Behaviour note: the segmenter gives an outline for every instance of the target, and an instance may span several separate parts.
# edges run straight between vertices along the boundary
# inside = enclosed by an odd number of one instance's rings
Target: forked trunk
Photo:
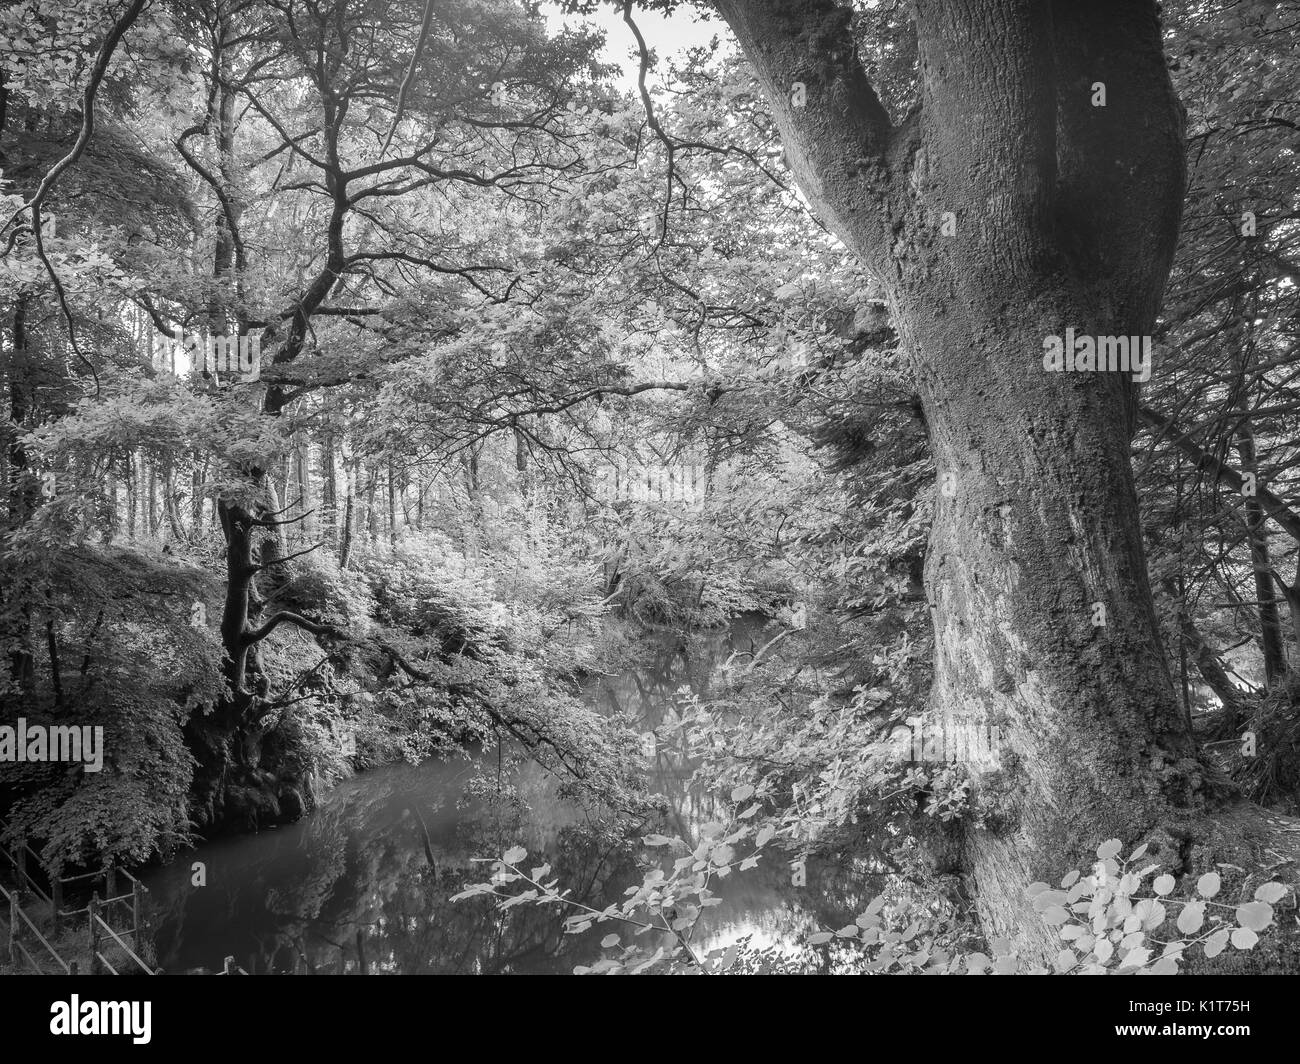
[[[1138,381],[1159,370],[1132,356],[1116,369],[1054,372],[1045,368],[1044,354],[1119,348],[1119,337],[1147,352],[1176,243],[1185,177],[1182,115],[1168,79],[1154,0],[916,0],[911,9],[918,43],[918,107],[894,124],[857,58],[850,5],[832,0],[715,0],[764,86],[800,187],[821,218],[863,261],[886,295],[922,401],[938,473],[935,519],[925,571],[937,645],[931,711],[1000,729],[998,758],[972,766],[974,788],[961,853],[986,932],[1009,937],[1027,956],[1054,957],[1061,942],[1028,902],[1026,886],[1092,864],[1097,844],[1116,837],[1129,847],[1149,841],[1152,858],[1176,875],[1223,868],[1226,898],[1246,893],[1271,869],[1294,875],[1297,822],[1247,805],[1200,758],[1182,716],[1160,641],[1145,564],[1130,462]],[[1218,961],[1275,971],[1300,969],[1287,932],[1278,931],[1267,949]]]

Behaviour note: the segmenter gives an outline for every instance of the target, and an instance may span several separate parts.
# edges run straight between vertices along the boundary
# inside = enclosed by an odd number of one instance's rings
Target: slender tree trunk
[[[376,541],[378,532],[377,525],[375,500],[378,486],[378,466],[366,466],[366,473],[367,478],[364,511],[364,526],[366,530],[366,540],[369,545],[373,545]]]
[[[326,542],[332,547],[339,542],[336,472],[336,464],[333,434],[325,433],[321,440],[321,485],[322,517]]]
[[[1286,660],[1280,614],[1272,574],[1272,565],[1267,537],[1266,516],[1258,494],[1245,494],[1242,501],[1246,519],[1246,534],[1251,554],[1254,584],[1267,686],[1271,687],[1286,673]],[[1237,447],[1243,474],[1258,475],[1254,431],[1249,418],[1244,418],[1238,429]]]
[[[117,477],[113,471],[114,463],[111,457],[106,460],[107,470],[105,478],[106,512],[106,536],[110,542],[119,534],[121,519],[119,506]]]
[[[29,382],[31,378],[27,331],[28,296],[23,292],[16,298],[12,324],[12,352],[8,367],[9,373],[11,432],[7,460],[9,474],[8,515],[10,529],[19,529],[29,520],[39,502],[36,480],[31,474],[26,449],[21,440],[21,434],[26,431],[32,400]],[[34,683],[34,657],[31,644],[30,598],[16,611],[10,604],[15,599],[22,600],[31,590],[19,574],[12,574],[0,587],[0,600],[6,608],[4,612],[13,619],[6,622],[2,633],[6,643],[13,647],[10,653],[10,677],[25,691],[29,693]]]
[[[158,493],[157,462],[151,457],[142,454],[141,459],[147,469],[147,497],[148,501],[147,510],[149,535],[154,539],[159,538],[160,526],[160,508]]]
[[[173,538],[179,542],[185,542],[186,538],[180,513],[177,496],[176,481],[173,456],[169,453],[163,457],[163,502],[167,520],[167,524]]]
[[[209,456],[204,456],[201,465],[196,456],[192,473],[191,520],[191,526],[196,535],[202,535],[204,508],[204,491],[209,460]]]
[[[301,433],[295,441],[294,456],[294,491],[298,500],[299,513],[303,515],[301,525],[302,533],[309,542],[315,542],[317,530],[316,515],[314,511],[310,471],[311,444],[310,437],[305,433]]]
[[[30,379],[31,375],[30,356],[27,345],[27,320],[30,298],[26,293],[20,293],[15,300],[12,322],[12,348],[8,368],[11,426],[6,430],[10,433],[8,450],[9,524],[11,528],[21,527],[35,509],[38,497],[35,481],[28,473],[29,465],[26,449],[20,437],[28,428],[27,422],[31,411]]]
[[[136,539],[137,535],[138,486],[139,482],[136,467],[135,451],[127,450],[127,484],[128,534],[131,540]]]
[[[354,532],[356,521],[355,506],[356,484],[356,467],[354,462],[345,460],[345,500],[342,527],[342,536],[339,557],[340,569],[347,569],[352,555]]]
[[[386,475],[387,491],[387,518],[389,545],[391,550],[395,550],[397,545],[397,527],[396,522],[397,500],[397,489],[395,468],[391,460],[387,465]]]

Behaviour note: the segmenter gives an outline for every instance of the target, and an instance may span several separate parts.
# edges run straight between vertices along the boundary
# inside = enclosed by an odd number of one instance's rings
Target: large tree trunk
[[[1146,0],[1047,3],[1011,0],[918,0],[914,7],[920,62],[920,107],[894,127],[857,61],[846,8],[830,0],[718,0],[772,102],[792,169],[813,207],[880,282],[914,371],[941,483],[925,571],[936,642],[931,711],[982,720],[1001,729],[1001,757],[993,767],[972,766],[973,808],[959,851],[986,932],[1009,937],[1027,956],[1054,957],[1061,944],[1025,896],[1026,885],[1090,865],[1100,841],[1150,842],[1152,858],[1176,874],[1210,869],[1217,860],[1257,870],[1266,844],[1291,858],[1298,852],[1291,824],[1245,805],[1199,758],[1182,716],[1160,640],[1147,576],[1130,462],[1137,393],[1129,372],[1045,372],[1045,340],[1066,335],[1149,336],[1176,244],[1183,189],[1183,118],[1166,74],[1154,2]]]

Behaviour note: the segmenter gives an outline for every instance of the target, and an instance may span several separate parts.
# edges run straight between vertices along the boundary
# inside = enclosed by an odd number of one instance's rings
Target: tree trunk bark
[[[1250,550],[1265,672],[1266,686],[1270,688],[1287,672],[1282,626],[1272,573],[1272,565],[1267,537],[1266,514],[1257,493],[1243,494],[1243,506],[1246,517],[1246,533]],[[1253,428],[1249,417],[1244,415],[1238,430],[1238,449],[1242,472],[1257,478],[1258,468]]]
[[[1177,240],[1184,179],[1182,113],[1169,84],[1153,0],[1095,0],[1094,4],[919,0],[912,7],[918,42],[920,105],[894,126],[857,60],[849,8],[831,0],[716,0],[766,90],[796,178],[819,217],[857,254],[884,292],[920,394],[940,483],[924,574],[936,641],[931,710],[1000,728],[1000,757],[991,765],[971,765],[971,808],[958,849],[985,931],[1009,938],[1026,957],[1053,958],[1062,943],[1031,906],[1025,887],[1093,864],[1099,842],[1150,843],[1151,859],[1177,875],[1207,870],[1219,861],[1258,871],[1267,846],[1296,857],[1295,823],[1247,806],[1201,759],[1184,722],[1160,639],[1146,568],[1129,458],[1137,411],[1133,372],[1047,372],[1043,353],[1066,336],[1143,337],[1151,334]]]
[[[331,546],[338,544],[338,522],[336,468],[333,435],[328,433],[321,438],[321,485],[322,517],[326,542]]]
[[[311,444],[309,436],[303,432],[295,442],[294,455],[294,489],[298,502],[298,509],[302,517],[301,527],[303,535],[310,544],[316,541],[317,524],[312,499],[310,467]]]
[[[386,471],[387,491],[387,519],[389,544],[390,550],[395,550],[397,545],[397,529],[396,520],[397,498],[397,490],[395,468],[391,460],[387,465]]]

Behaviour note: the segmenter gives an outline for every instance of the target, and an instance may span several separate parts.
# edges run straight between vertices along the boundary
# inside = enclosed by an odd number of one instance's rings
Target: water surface
[[[515,843],[527,846],[530,866],[546,862],[575,899],[598,909],[624,898],[624,889],[642,879],[634,858],[640,846],[621,845],[592,828],[580,807],[559,797],[557,781],[530,761],[509,771],[509,782],[526,805],[484,799],[466,792],[477,768],[469,757],[447,762],[388,766],[361,774],[330,791],[311,815],[288,827],[206,843],[148,876],[157,962],[169,972],[212,971],[229,955],[249,973],[567,973],[602,957],[601,938],[622,928],[603,923],[580,935],[563,935],[559,909],[522,905],[502,913],[486,898],[450,902],[466,884],[486,880],[488,872],[471,858],[496,856]],[[853,869],[809,861],[806,885],[796,887],[787,862],[774,850],[753,869],[731,875],[714,885],[724,903],[706,911],[691,940],[701,954],[748,935],[755,944],[790,948],[815,930],[844,926],[866,901],[862,876]],[[728,631],[685,639],[675,634],[648,634],[641,664],[588,685],[584,698],[607,713],[630,712],[647,731],[688,691],[704,697],[732,652],[747,653],[779,629],[760,631],[763,621],[743,617]],[[648,761],[649,785],[669,798],[669,832],[689,837],[716,814],[710,797],[688,787],[689,765],[662,745]],[[205,864],[207,886],[191,885],[193,862]],[[495,766],[494,748],[480,757]]]

